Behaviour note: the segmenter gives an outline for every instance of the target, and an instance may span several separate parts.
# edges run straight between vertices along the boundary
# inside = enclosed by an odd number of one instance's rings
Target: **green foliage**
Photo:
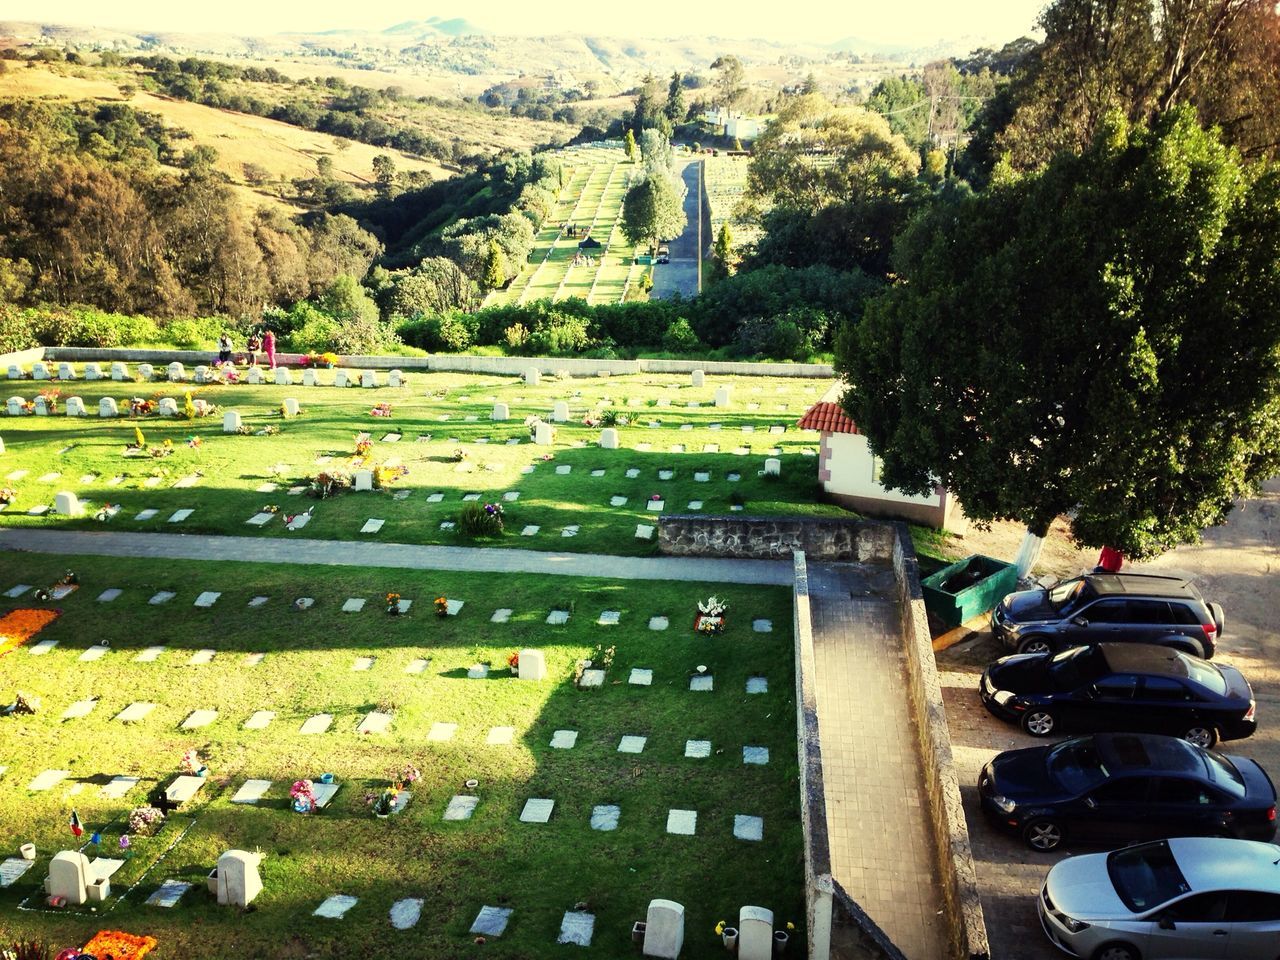
[[[668,176],[659,173],[648,176],[629,190],[624,199],[622,217],[622,231],[629,241],[636,245],[646,244],[653,248],[659,241],[672,239],[680,235],[686,225],[686,220],[682,200],[672,179]]]
[[[484,284],[491,289],[501,288],[505,283],[507,278],[505,257],[501,246],[496,238],[489,241],[488,263],[485,269]]]
[[[477,501],[463,504],[458,517],[458,530],[462,535],[473,538],[486,537],[500,537],[504,532],[504,521],[502,506],[483,504]],[[488,509],[496,506],[496,510]]]
[[[1190,110],[1176,110],[1146,129],[1111,120],[1085,155],[1060,154],[1042,174],[1002,180],[980,196],[954,195],[912,225],[895,247],[894,269],[901,279],[870,305],[862,324],[841,334],[837,367],[851,384],[844,403],[883,461],[882,476],[889,487],[921,493],[939,480],[956,494],[974,520],[1013,519],[1042,535],[1054,517],[1071,511],[1073,535],[1085,546],[1112,545],[1133,558],[1150,557],[1223,521],[1237,499],[1280,470],[1280,253],[1280,171],[1246,169],[1239,156],[1199,126]]]
[[[453,313],[417,317],[400,324],[397,329],[397,333],[404,343],[430,351],[462,352],[473,344],[473,329],[468,315]]]
[[[562,316],[554,321],[536,327],[530,335],[526,347],[529,352],[535,355],[547,354],[552,355],[571,355],[587,348],[592,341],[588,323],[584,318]]]
[[[669,325],[663,334],[661,344],[665,351],[675,354],[693,353],[702,350],[704,346],[695,333],[688,320],[682,317],[677,319]]]
[[[178,318],[167,321],[160,327],[160,336],[166,342],[172,344],[180,349],[208,349],[215,345],[220,335],[228,326],[226,318],[216,317]]]
[[[624,142],[624,148],[628,161],[634,163],[637,156],[637,145],[634,132],[630,127],[625,131]]]

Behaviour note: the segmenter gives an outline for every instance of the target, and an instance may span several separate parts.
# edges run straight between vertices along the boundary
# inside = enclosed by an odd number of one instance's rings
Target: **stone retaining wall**
[[[919,579],[918,563],[906,527],[897,523],[891,554],[895,571],[912,710],[915,715],[929,804],[929,812],[943,876],[941,882],[952,939],[952,956],[982,960],[990,956],[985,921],[979,897],[975,866],[952,751],[944,704]]]
[[[821,562],[889,562],[893,555],[895,530],[892,525],[877,521],[834,518],[708,516],[702,515],[663,515],[658,520],[659,548],[663,554],[681,556],[713,556],[756,559],[786,559],[798,550]]]

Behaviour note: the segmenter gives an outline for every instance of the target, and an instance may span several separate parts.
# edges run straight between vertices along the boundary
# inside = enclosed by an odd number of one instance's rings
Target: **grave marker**
[[[573,730],[556,730],[550,742],[551,747],[557,749],[572,749],[576,744],[578,732]]]
[[[666,899],[655,899],[650,901],[646,915],[646,923],[642,951],[644,956],[663,958],[667,960],[676,960],[679,956],[684,942],[685,909],[681,904]]]
[[[557,938],[557,943],[589,947],[592,939],[595,919],[594,914],[582,911],[566,911],[563,916],[560,932]]]
[[[313,916],[335,919],[341,919],[359,900],[355,897],[347,895],[336,894],[329,897],[313,912]]]
[[[271,780],[251,779],[245,782],[231,799],[230,802],[240,804],[255,804],[261,800],[272,784]]]
[[[527,800],[520,815],[519,821],[529,823],[547,823],[552,815],[555,803],[554,799],[532,798]]]
[[[442,819],[446,821],[464,821],[471,818],[479,801],[479,797],[468,795],[456,795],[451,798],[443,815]]]
[[[513,909],[486,905],[482,907],[471,927],[469,933],[489,937],[499,937],[506,931]]]
[[[738,923],[739,937],[738,954],[740,960],[772,960],[774,943],[773,938],[773,912],[765,908],[750,905],[741,907]]]
[[[328,730],[332,722],[332,715],[323,713],[312,716],[306,720],[299,731],[300,734],[307,735],[322,734]]]
[[[668,815],[666,832],[670,834],[691,836],[696,834],[697,812],[692,810],[670,809]]]

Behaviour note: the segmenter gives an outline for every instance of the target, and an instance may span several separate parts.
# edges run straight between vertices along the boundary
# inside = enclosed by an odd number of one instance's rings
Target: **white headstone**
[[[205,384],[209,382],[209,367],[206,365],[197,365],[194,369],[194,382],[198,384]]]
[[[154,369],[152,365],[148,363],[140,363],[137,368],[137,375],[144,381],[148,381],[152,380],[154,373]]]
[[[495,421],[504,421],[509,419],[509,409],[508,404],[502,402],[494,403],[491,419]]]
[[[237,411],[230,410],[224,413],[223,422],[223,429],[224,433],[237,433],[240,429],[242,425],[241,416]]]
[[[537,445],[551,446],[553,442],[553,427],[548,423],[542,421],[538,421],[535,426],[534,443]]]
[[[118,409],[116,401],[110,397],[104,397],[100,399],[98,406],[98,414],[100,418],[114,418],[118,416]]]
[[[261,369],[256,366],[251,366],[246,373],[245,379],[247,383],[256,385],[263,383],[263,377]]]
[[[38,395],[34,400],[35,412],[36,416],[49,416],[52,404],[49,399],[42,395]]]
[[[48,891],[51,896],[64,898],[68,904],[77,905],[85,903],[87,899],[87,885],[92,876],[89,860],[85,855],[77,851],[64,850],[54,855],[50,863],[48,885]]]
[[[546,670],[545,657],[543,651],[535,649],[521,649],[518,655],[518,671],[519,679],[539,681],[546,677]]]
[[[394,369],[388,372],[388,386],[394,388],[401,388],[405,383],[403,372],[397,369]]]
[[[354,475],[354,491],[371,491],[373,488],[373,472],[369,470],[357,470]]]
[[[70,362],[59,362],[58,369],[58,377],[62,380],[75,380],[76,378],[74,367]]]
[[[22,415],[25,404],[25,399],[21,397],[15,396],[7,399],[7,412],[9,416],[18,416]]]
[[[67,399],[66,404],[66,415],[70,417],[80,417],[86,415],[83,399],[78,396],[72,396]]]
[[[301,411],[299,401],[295,398],[285,398],[282,403],[285,417],[298,417]]]
[[[619,449],[620,444],[618,431],[614,428],[606,428],[601,431],[599,446],[604,449],[614,450]]]
[[[177,399],[166,397],[160,399],[157,408],[158,414],[163,417],[176,417],[178,414]]]
[[[568,422],[570,416],[569,411],[569,404],[565,401],[557,401],[554,405],[552,416],[552,422]]]
[[[696,369],[691,372],[691,386],[699,388],[704,386],[705,382],[705,375],[704,370]]]
[[[764,470],[764,474],[776,476],[780,475],[781,467],[781,461],[777,458],[769,458],[765,460]]]
[[[4,453],[5,449],[4,445],[3,440],[4,439],[0,438],[0,454]]]
[[[366,370],[361,372],[361,386],[364,388],[373,388],[377,386],[376,370]]]
[[[95,362],[87,362],[84,367],[84,379],[90,381],[103,379],[103,376],[100,364]]]
[[[169,381],[174,382],[183,382],[186,378],[185,366],[180,362],[174,361],[168,365],[167,371]]]
[[[317,384],[317,379],[316,370],[308,368],[302,372],[302,385],[305,387],[315,387]]]
[[[82,514],[83,509],[75,493],[68,491],[62,491],[55,494],[53,512],[57,514],[68,516],[78,516]]]
[[[540,370],[534,366],[526,369],[523,376],[526,385],[533,386],[539,385],[540,381]]]
[[[51,379],[47,364],[42,361],[34,361],[32,368],[32,378],[35,380],[46,380]]]
[[[339,369],[335,372],[334,379],[334,387],[344,388],[350,386],[350,378],[347,371]]]
[[[292,384],[292,378],[290,369],[285,367],[277,367],[274,371],[274,381],[276,385],[286,386]]]
[[[8,367],[8,379],[15,380],[19,380],[24,378],[24,373],[20,366],[15,364],[10,364]]]
[[[664,958],[668,960],[676,960],[683,946],[684,934],[685,908],[680,904],[666,899],[655,899],[650,902],[646,917],[646,924],[642,952],[644,956]]]
[[[773,960],[773,912],[765,908],[756,906],[743,906],[740,910],[738,925],[739,936],[738,947],[738,960]]]
[[[110,376],[113,381],[122,381],[130,378],[127,363],[116,361],[111,363],[110,372]]]
[[[716,389],[714,398],[715,402],[715,406],[719,408],[728,407],[730,402],[730,388],[726,386],[722,386]]]
[[[228,850],[219,857],[217,865],[217,901],[219,905],[244,907],[251,903],[261,891],[262,885],[259,873],[260,855],[240,850]]]

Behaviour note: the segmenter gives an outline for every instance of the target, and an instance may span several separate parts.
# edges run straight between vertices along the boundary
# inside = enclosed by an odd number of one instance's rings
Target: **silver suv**
[[[1207,659],[1212,658],[1225,624],[1221,605],[1205,601],[1194,584],[1184,577],[1141,573],[1095,573],[1069,579],[1050,587],[1012,593],[1004,597],[992,613],[991,625],[994,636],[1007,648],[1018,653],[1055,652],[1077,646],[1107,642],[1128,641],[1166,646]]]

